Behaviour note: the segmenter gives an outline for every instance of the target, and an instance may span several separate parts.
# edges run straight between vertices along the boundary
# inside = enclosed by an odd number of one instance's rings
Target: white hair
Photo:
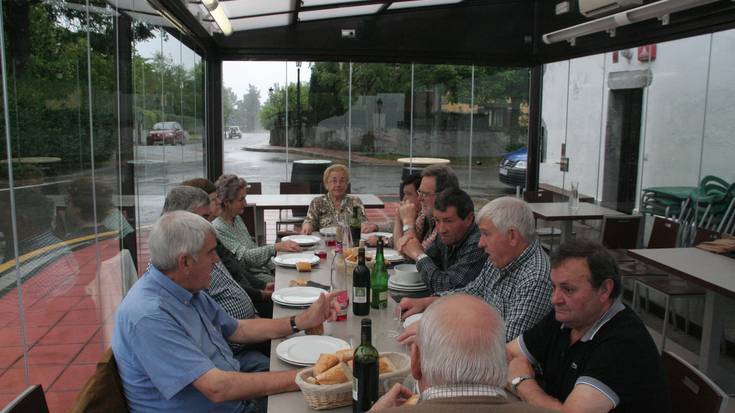
[[[479,226],[480,221],[484,219],[489,219],[501,232],[506,232],[512,227],[519,231],[522,236],[529,242],[534,240],[536,236],[535,229],[535,222],[532,210],[525,201],[514,197],[507,196],[494,199],[482,207],[476,215],[476,222]]]
[[[497,311],[485,302],[475,297],[458,294],[441,298],[435,302],[425,311],[418,329],[416,344],[419,348],[422,378],[429,387],[439,385],[480,384],[500,387],[504,387],[507,377],[507,365],[505,341],[505,325]],[[462,304],[453,302],[459,300],[466,301]],[[467,303],[467,299],[475,302]]]
[[[215,236],[215,231],[213,227],[208,221],[196,214],[185,211],[174,211],[162,215],[155,223],[150,233],[148,242],[149,246],[151,264],[161,271],[173,270],[177,265],[178,258],[181,254],[194,256],[203,248],[205,238],[208,232]]]
[[[208,194],[203,190],[199,188],[188,186],[176,186],[170,190],[165,200],[162,214],[175,211],[182,210],[191,212],[203,206],[209,206],[210,202]]]

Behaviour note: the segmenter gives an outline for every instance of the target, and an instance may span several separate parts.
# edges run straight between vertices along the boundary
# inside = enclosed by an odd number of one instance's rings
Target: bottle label
[[[353,376],[352,389],[352,397],[355,402],[359,401],[358,400],[358,378]]]
[[[353,302],[358,304],[367,303],[367,288],[363,287],[353,287]]]
[[[380,291],[379,294],[379,299],[382,303],[383,302],[387,301],[387,291]]]

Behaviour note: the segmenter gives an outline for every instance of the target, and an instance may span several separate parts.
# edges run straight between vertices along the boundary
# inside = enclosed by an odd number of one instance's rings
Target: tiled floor
[[[0,407],[8,403],[29,384],[42,383],[51,413],[67,412],[72,405],[78,392],[93,373],[97,362],[109,344],[104,322],[112,318],[96,305],[100,297],[91,295],[87,287],[95,282],[98,266],[95,246],[91,245],[72,252],[79,270],[74,274],[66,274],[63,282],[59,283],[59,274],[46,267],[23,284],[23,300],[26,344],[29,356],[24,360],[18,311],[18,294],[14,289],[0,298],[0,392]],[[385,209],[367,209],[367,215],[371,222],[386,222],[393,219],[397,203],[387,201]],[[101,261],[114,257],[118,252],[118,242],[114,239],[99,242]],[[266,211],[266,228],[268,242],[274,242],[277,211]],[[138,260],[141,272],[146,267],[147,255],[140,254]],[[147,253],[147,241],[144,234],[139,243],[140,250]],[[29,379],[27,383],[24,375],[24,365],[28,363]]]

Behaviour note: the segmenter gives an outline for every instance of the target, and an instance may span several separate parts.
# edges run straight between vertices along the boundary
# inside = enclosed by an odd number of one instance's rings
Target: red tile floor
[[[95,244],[76,249],[73,254],[79,269],[70,275],[67,271],[62,281],[53,263],[25,281],[22,290],[26,344],[29,356],[24,360],[17,291],[13,289],[0,297],[0,395],[0,407],[8,403],[27,386],[24,374],[24,365],[28,364],[29,382],[33,384],[40,383],[44,389],[51,413],[68,412],[77,394],[95,370],[96,363],[109,345],[109,332],[114,313],[108,306],[97,307],[101,296],[89,294],[88,286],[95,283],[99,266]],[[397,202],[386,202],[385,209],[367,209],[368,221],[379,223],[394,219]],[[100,263],[117,255],[120,249],[117,239],[99,241]],[[266,211],[266,229],[268,242],[273,242],[275,238],[275,221],[278,217],[278,211]],[[147,254],[147,240],[144,234],[139,241],[139,250]],[[145,269],[147,256],[139,255],[139,272]]]

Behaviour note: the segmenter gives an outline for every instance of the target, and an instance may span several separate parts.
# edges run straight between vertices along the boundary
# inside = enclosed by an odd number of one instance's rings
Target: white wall
[[[540,165],[540,182],[567,187],[570,180],[580,181],[582,193],[601,198],[605,132],[608,94],[607,81],[610,72],[651,69],[652,82],[644,91],[639,172],[639,189],[652,186],[695,186],[704,175],[713,174],[731,182],[735,181],[735,68],[735,30],[657,44],[657,59],[650,63],[638,61],[635,48],[630,49],[631,59],[620,56],[618,63],[612,63],[612,53],[581,58],[547,65],[544,74],[543,107],[542,115],[547,129],[547,144],[546,161]],[[558,170],[561,142],[567,142],[567,154],[570,158],[570,170],[566,175]],[[567,98],[569,102],[567,120]]]

